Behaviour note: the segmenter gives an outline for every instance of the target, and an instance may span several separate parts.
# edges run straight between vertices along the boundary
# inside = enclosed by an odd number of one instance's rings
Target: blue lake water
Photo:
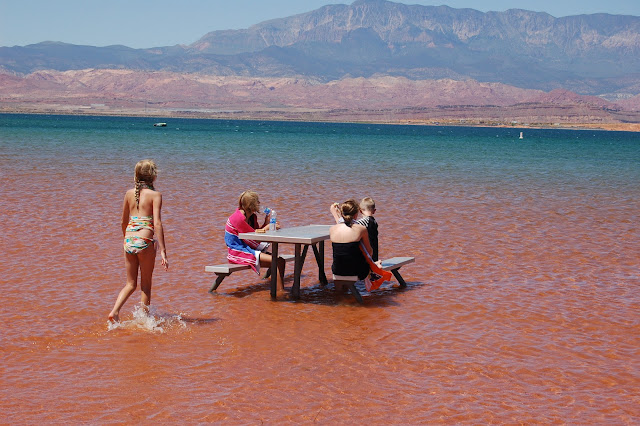
[[[195,422],[456,423],[571,423],[632,424],[640,421],[640,280],[639,276],[640,134],[584,130],[458,127],[0,114],[0,216],[2,220],[0,272],[4,293],[0,316],[5,326],[0,337],[4,386],[0,392],[0,408],[9,423],[54,422]],[[263,205],[275,208],[283,226],[330,223],[329,204],[370,195],[377,201],[381,257],[414,256],[417,262],[401,269],[409,285],[405,291],[387,282],[379,292],[364,293],[364,307],[319,285],[311,260],[304,265],[301,301],[271,301],[266,283],[247,271],[227,278],[216,294],[207,293],[213,278],[204,272],[204,265],[225,262],[226,252],[222,235],[225,220],[234,210],[242,190],[257,189]],[[154,158],[161,168],[156,187],[163,193],[163,218],[171,267],[168,273],[155,268],[151,324],[135,310],[138,292],[123,307],[124,327],[109,331],[105,320],[124,281],[120,219],[124,192],[132,186],[134,164],[142,158]],[[329,248],[324,264],[332,262]]]

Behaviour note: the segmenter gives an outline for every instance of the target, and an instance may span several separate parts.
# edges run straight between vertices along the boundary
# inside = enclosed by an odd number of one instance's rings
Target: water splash
[[[153,305],[147,309],[141,305],[135,305],[133,312],[133,318],[128,320],[122,320],[118,322],[108,323],[108,332],[117,329],[141,330],[156,333],[163,333],[174,328],[187,328],[186,322],[182,318],[182,314],[159,314]]]

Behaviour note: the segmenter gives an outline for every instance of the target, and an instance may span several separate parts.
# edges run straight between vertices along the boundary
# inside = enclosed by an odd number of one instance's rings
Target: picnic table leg
[[[271,245],[272,254],[271,273],[271,296],[273,299],[277,299],[277,284],[278,272],[277,268],[278,250],[278,243],[274,241]]]
[[[324,241],[318,242],[318,248],[314,245],[312,246],[316,260],[319,270],[319,277],[320,283],[324,286],[328,284],[328,281],[325,274],[324,269]]]
[[[399,272],[399,268],[395,269],[393,269],[392,272],[395,277],[400,285],[401,288],[403,288],[407,287],[407,285],[403,278],[400,274]]]
[[[216,290],[223,280],[227,275],[228,274],[217,274],[216,273],[217,277],[215,282],[209,291],[210,292],[212,292]]]
[[[363,299],[357,288],[355,284],[355,282],[351,282],[349,285],[350,290],[352,294],[355,298],[358,303],[363,304]]]
[[[302,258],[301,251],[301,244],[295,244],[295,250],[294,273],[294,281],[291,293],[292,293],[292,297],[295,301],[300,298],[300,285],[301,273],[304,259]]]

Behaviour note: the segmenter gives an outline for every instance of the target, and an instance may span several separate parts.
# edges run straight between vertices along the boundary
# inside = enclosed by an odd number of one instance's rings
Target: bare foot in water
[[[112,323],[119,322],[119,317],[118,313],[111,312],[108,317],[108,321]]]
[[[279,299],[287,299],[289,295],[289,292],[284,289],[277,289],[276,292],[276,298]]]

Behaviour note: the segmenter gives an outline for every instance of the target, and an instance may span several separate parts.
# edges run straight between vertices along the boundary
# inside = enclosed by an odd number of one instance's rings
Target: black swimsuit
[[[360,241],[344,243],[338,243],[332,242],[333,254],[332,272],[336,275],[349,276],[358,276],[359,281],[365,279],[369,273],[370,269],[360,248]]]

